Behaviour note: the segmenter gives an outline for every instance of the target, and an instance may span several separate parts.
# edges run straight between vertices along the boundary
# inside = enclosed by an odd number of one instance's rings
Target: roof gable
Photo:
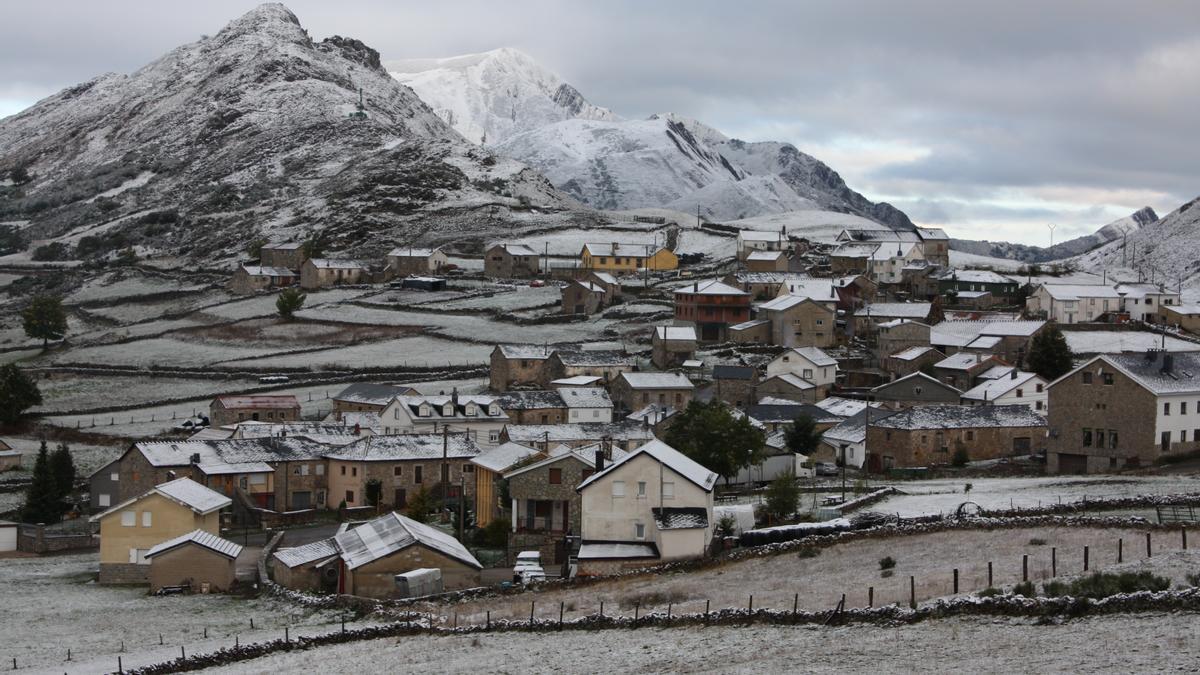
[[[602,477],[610,475],[638,456],[646,455],[688,480],[707,492],[711,492],[718,477],[715,473],[663,442],[656,439],[643,445],[633,452],[583,481],[577,489],[581,490],[594,483]]]

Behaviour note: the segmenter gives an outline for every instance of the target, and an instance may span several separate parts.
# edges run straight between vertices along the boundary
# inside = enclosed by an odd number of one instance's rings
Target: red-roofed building
[[[681,287],[674,291],[674,314],[677,325],[692,325],[696,327],[699,339],[708,342],[726,340],[729,326],[745,322],[750,319],[751,302],[752,298],[749,293],[715,280],[708,280]]]
[[[295,421],[300,419],[300,404],[294,395],[226,395],[217,397],[210,405],[210,425],[214,427],[250,420],[268,422]]]

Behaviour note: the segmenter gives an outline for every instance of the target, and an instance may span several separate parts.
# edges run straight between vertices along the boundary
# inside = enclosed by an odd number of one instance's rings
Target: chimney
[[[457,387],[453,387],[452,394],[451,396],[454,407],[456,408],[458,407],[459,397]]]
[[[611,250],[613,254],[617,254],[616,253],[619,247],[619,243],[613,242],[611,244]]]
[[[693,287],[693,293],[699,292],[698,291],[698,282],[694,282]]]
[[[594,454],[595,473],[599,473],[604,469],[605,459],[604,451],[602,447],[597,447]]]
[[[361,435],[361,427],[359,423],[355,423],[354,428],[354,433],[357,437],[357,435]]]
[[[1018,371],[1015,367],[1011,372],[1011,378],[1012,380],[1016,380],[1018,376]]]
[[[200,453],[193,453],[189,459],[191,464],[195,465],[200,463]]]
[[[1163,353],[1162,358],[1162,362],[1161,373],[1167,374],[1171,373],[1173,369],[1173,355],[1168,353]]]

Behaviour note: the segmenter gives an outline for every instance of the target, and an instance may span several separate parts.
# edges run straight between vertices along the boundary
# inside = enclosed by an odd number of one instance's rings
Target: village
[[[1187,587],[1187,525],[1200,501],[1191,468],[1200,449],[1200,309],[1163,282],[1119,281],[1063,268],[1007,270],[953,264],[944,232],[837,228],[822,233],[680,226],[659,216],[640,216],[601,233],[491,243],[472,255],[457,247],[396,247],[378,262],[312,256],[315,239],[260,243],[227,279],[188,289],[158,270],[125,270],[65,301],[84,333],[47,350],[23,344],[7,352],[49,403],[14,423],[1,453],[8,521],[0,523],[0,553],[14,589],[39,572],[38,561],[70,561],[71,598],[129,588],[153,617],[171,603],[258,596],[259,627],[234,632],[240,644],[272,631],[347,636],[345,624],[372,637],[402,616],[433,631],[527,620],[534,627],[543,608],[560,622],[594,615],[633,622],[738,609],[806,611],[824,622],[862,608],[911,607],[977,593],[1036,594],[1020,584],[1070,582],[1071,574],[1137,565]],[[83,670],[146,665],[175,658],[160,632],[77,646]],[[38,479],[61,455],[74,456],[78,477],[46,501]],[[64,650],[39,647],[12,653],[14,668],[52,669]],[[111,381],[111,406],[95,405],[95,382]],[[224,647],[205,628],[191,649]],[[160,305],[189,308],[164,327]]]

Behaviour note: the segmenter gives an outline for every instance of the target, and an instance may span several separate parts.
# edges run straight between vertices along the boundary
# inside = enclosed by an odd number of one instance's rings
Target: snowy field
[[[497,672],[626,673],[913,673],[980,674],[1129,672],[1134,673],[1191,672],[1200,653],[1200,633],[1195,632],[1196,615],[1157,613],[1080,618],[1061,624],[1038,625],[1027,619],[970,617],[935,620],[895,628],[860,625],[837,627],[789,626],[702,627],[550,633],[501,633],[472,636],[416,636],[351,643],[302,652],[286,653],[206,671],[216,673],[248,673],[319,672],[334,675],[373,672],[386,662],[398,673],[478,673],[485,669]]]
[[[146,587],[98,586],[90,580],[98,567],[97,553],[36,558],[12,558],[0,561],[0,593],[5,611],[0,648],[0,663],[10,664],[15,657],[21,672],[114,672],[119,654],[126,669],[178,657],[181,644],[192,654],[233,645],[235,635],[242,641],[263,641],[281,637],[286,625],[294,636],[340,630],[340,618],[331,611],[316,612],[270,599],[244,600],[224,595],[202,595],[159,597],[148,596]],[[68,648],[72,651],[72,663],[65,663]],[[249,629],[253,617],[256,629]],[[165,645],[159,645],[160,632]]]
[[[786,228],[788,234],[806,238],[820,243],[833,243],[840,232],[847,229],[886,230],[885,226],[857,215],[818,210],[806,210],[767,215],[728,222],[724,224],[743,229],[778,232],[782,228]]]
[[[951,248],[949,252],[950,265],[957,268],[976,268],[989,269],[999,272],[1017,272],[1025,263],[1016,260],[979,255],[956,250]]]
[[[73,442],[68,443],[75,462],[78,476],[83,478],[119,456],[127,448],[123,444],[107,445],[98,445]],[[6,436],[4,440],[14,449],[23,453],[23,469],[27,472],[31,472],[41,443],[41,438],[30,438]],[[48,450],[53,451],[57,445],[57,441],[48,438],[47,443]]]
[[[123,376],[79,375],[68,373],[56,373],[53,378],[39,380],[38,385],[45,403],[32,411],[59,413],[92,408],[118,402],[122,405],[148,404],[170,398],[213,396],[217,394],[258,386],[257,380],[243,379],[193,379]]]
[[[1164,339],[1161,334],[1142,331],[1077,331],[1065,330],[1063,333],[1072,352],[1077,355],[1104,353],[1133,352],[1144,352],[1148,350],[1164,348],[1172,352],[1193,352],[1200,351],[1200,344],[1168,336]]]
[[[330,368],[401,367],[411,366],[428,367],[471,365],[482,365],[488,362],[491,350],[491,346],[450,341],[434,337],[412,336],[396,339],[338,347],[323,350],[222,362],[214,365],[221,368],[236,368],[241,367],[259,369],[284,368],[308,368],[319,370]]]
[[[238,347],[230,345],[163,337],[146,339],[118,344],[86,347],[54,353],[48,358],[51,363],[74,363],[142,367],[154,366],[175,367],[200,367],[224,361],[262,356],[283,350],[277,347]]]
[[[986,509],[1033,508],[1057,503],[1141,495],[1200,493],[1200,477],[1187,475],[1137,476],[1106,477],[1084,476],[1056,476],[1033,478],[1003,478],[945,479],[890,483],[906,494],[889,498],[870,506],[870,510],[907,517],[954,513],[960,504],[970,500]],[[971,492],[963,494],[967,482],[972,484]]]
[[[734,257],[736,253],[736,238],[719,236],[695,229],[688,229],[680,231],[679,240],[675,252],[679,254],[687,254],[702,253],[706,255],[710,261],[715,260]]]
[[[91,281],[64,299],[67,304],[76,304],[101,301],[107,301],[170,292],[195,292],[207,288],[208,284],[189,284],[174,280],[152,277],[132,276],[122,279],[117,278],[122,272],[115,272],[111,274]]]
[[[556,344],[586,341],[600,337],[605,329],[613,326],[614,322],[602,319],[575,323],[520,326],[483,317],[427,312],[419,312],[343,306],[298,311],[297,316],[305,319],[338,321],[376,325],[427,327],[429,333],[453,339],[483,343],[509,343],[513,344],[536,343]]]

